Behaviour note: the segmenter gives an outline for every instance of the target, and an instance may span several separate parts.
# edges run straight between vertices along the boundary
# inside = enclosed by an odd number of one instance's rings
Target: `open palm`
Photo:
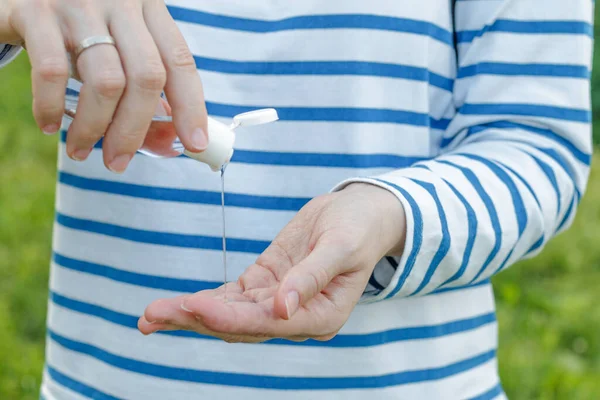
[[[272,338],[329,340],[342,328],[360,298],[377,261],[397,245],[398,237],[403,236],[403,214],[399,201],[388,191],[366,184],[354,184],[339,192],[319,197],[308,203],[281,232],[255,263],[247,268],[237,281],[217,288],[171,299],[158,300],[149,305],[139,323],[141,333],[149,334],[159,330],[190,330],[218,337],[231,342],[261,342]],[[400,216],[393,220],[395,213]]]

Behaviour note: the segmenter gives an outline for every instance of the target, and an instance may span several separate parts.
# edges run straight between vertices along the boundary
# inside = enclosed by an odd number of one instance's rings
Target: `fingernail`
[[[47,135],[54,135],[60,128],[61,127],[57,124],[49,124],[42,129],[43,133]]]
[[[181,309],[189,313],[192,313],[192,311],[185,306],[184,303],[181,303],[180,308],[181,306]]]
[[[147,324],[150,325],[154,324],[158,321],[146,321]]]
[[[72,158],[77,161],[84,161],[88,157],[92,150],[93,149],[79,149],[75,151],[74,151],[72,155]]]
[[[110,162],[108,167],[112,172],[120,174],[124,172],[128,165],[131,160],[132,156],[131,154],[123,154],[116,157]]]
[[[295,314],[298,309],[299,305],[299,294],[295,291],[293,291],[288,293],[286,297],[285,302],[288,318],[289,319]]]
[[[206,135],[202,129],[198,128],[192,134],[191,139],[192,145],[196,150],[200,151],[205,150],[208,144]]]

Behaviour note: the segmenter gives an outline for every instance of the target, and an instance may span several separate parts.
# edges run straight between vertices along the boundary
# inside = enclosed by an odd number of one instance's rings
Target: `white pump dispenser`
[[[234,116],[232,124],[228,126],[208,116],[208,145],[207,149],[199,153],[193,153],[187,150],[182,151],[185,155],[196,160],[208,164],[213,171],[218,171],[231,160],[234,150],[235,135],[234,130],[239,127],[259,125],[273,122],[278,120],[278,115],[275,109],[262,109],[248,112]]]

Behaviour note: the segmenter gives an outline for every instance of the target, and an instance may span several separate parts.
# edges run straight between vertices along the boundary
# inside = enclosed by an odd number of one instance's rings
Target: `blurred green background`
[[[600,162],[595,159],[591,179],[574,225],[569,232],[554,239],[539,257],[514,266],[494,279],[500,329],[500,365],[503,384],[510,399],[556,399],[583,400],[600,399],[600,238]],[[0,400],[37,399],[43,364],[47,291],[53,212],[57,137],[42,138],[31,116],[31,94],[28,59],[22,55],[17,61],[1,72],[0,87],[0,253]],[[600,73],[595,71],[593,82],[595,141],[600,146]],[[600,62],[600,51],[596,51],[596,60]]]

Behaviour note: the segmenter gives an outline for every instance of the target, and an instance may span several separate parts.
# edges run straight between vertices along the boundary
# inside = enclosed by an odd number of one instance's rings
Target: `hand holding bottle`
[[[104,136],[103,151],[105,165],[115,172],[123,172],[136,151],[142,146],[163,89],[171,105],[175,130],[184,147],[191,152],[200,152],[208,146],[207,119],[202,86],[193,57],[163,1],[151,0],[5,0],[0,10],[0,43],[25,44],[32,65],[33,109],[35,119],[44,133],[51,134],[59,130],[65,102],[65,91],[69,77],[69,53],[82,84],[76,118],[68,129],[67,152],[72,159],[83,160],[87,158],[95,143]]]

